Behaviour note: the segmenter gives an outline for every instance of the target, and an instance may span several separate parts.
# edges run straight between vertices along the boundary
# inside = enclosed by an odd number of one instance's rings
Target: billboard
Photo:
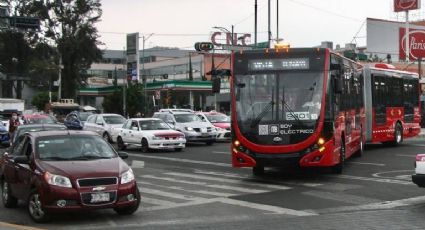
[[[416,60],[419,58],[424,58],[425,56],[425,30],[423,29],[409,29],[409,44],[410,60]],[[405,28],[399,28],[399,57],[401,60],[406,58],[405,49],[406,32]]]
[[[415,10],[420,8],[420,0],[394,0],[394,12],[399,12],[411,10]]]
[[[139,81],[139,51],[139,33],[130,33],[132,34],[127,34],[127,47],[126,51],[127,57],[127,79],[131,79],[133,81]]]

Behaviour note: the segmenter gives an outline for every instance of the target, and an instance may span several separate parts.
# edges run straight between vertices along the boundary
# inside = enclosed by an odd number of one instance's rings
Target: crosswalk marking
[[[239,180],[231,179],[208,176],[199,175],[195,174],[179,173],[172,172],[170,173],[164,173],[167,175],[171,175],[175,176],[192,178],[197,179],[201,179],[215,181],[219,181],[223,182],[247,185],[252,185],[262,187],[262,188],[279,189],[283,190],[290,189],[290,187],[281,185],[275,185],[256,183],[251,183],[253,182]]]
[[[147,178],[152,179],[161,180],[179,183],[195,185],[201,185],[206,187],[223,189],[236,191],[248,193],[261,193],[268,192],[268,190],[264,190],[248,188],[227,185],[209,184],[205,182],[193,181],[183,180],[174,178],[166,177],[160,177],[149,175],[140,176],[143,178]]]
[[[146,194],[144,193],[160,196],[167,197],[177,199],[192,201],[194,200],[205,199],[201,197],[196,197],[187,195],[183,195],[175,193],[165,192],[161,190],[152,189],[144,187],[140,187],[139,185],[139,188],[142,194]]]
[[[230,168],[232,167],[232,165],[227,163],[214,162],[202,161],[191,160],[187,159],[175,158],[167,157],[155,156],[151,156],[143,154],[136,154],[128,153],[130,156],[140,158],[145,158],[163,160],[170,161],[187,163],[191,163],[199,165],[210,165],[223,167]]]
[[[138,184],[155,186],[156,187],[160,187],[168,189],[183,191],[187,192],[204,194],[205,195],[219,196],[223,196],[228,197],[238,195],[233,193],[216,192],[200,190],[193,190],[185,188],[174,186],[168,186],[160,185],[152,183],[146,182],[138,182]]]
[[[398,184],[405,185],[415,185],[410,181],[405,181],[392,179],[376,178],[365,177],[346,175],[340,175],[336,176],[328,176],[331,177],[340,178],[357,180],[372,181],[386,183]]]
[[[145,203],[154,204],[152,205],[167,206],[171,206],[177,204],[177,203],[169,201],[163,200],[142,196],[141,201]]]

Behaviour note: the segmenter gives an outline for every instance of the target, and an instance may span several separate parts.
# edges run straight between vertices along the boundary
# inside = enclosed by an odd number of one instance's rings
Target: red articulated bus
[[[364,89],[366,117],[366,140],[369,142],[380,142],[395,146],[402,142],[404,138],[417,136],[421,131],[420,122],[421,118],[420,113],[420,88],[418,74],[409,72],[396,70],[392,65],[381,63],[377,63],[373,67],[367,66],[365,68]]]
[[[233,74],[231,78],[232,130],[232,163],[234,167],[252,167],[255,175],[264,173],[264,167],[280,167],[290,165],[305,167],[331,167],[335,173],[342,173],[344,161],[353,155],[362,155],[365,139],[365,113],[363,87],[364,67],[356,62],[345,58],[328,49],[316,48],[286,48],[284,49],[271,49],[235,52],[232,56]]]

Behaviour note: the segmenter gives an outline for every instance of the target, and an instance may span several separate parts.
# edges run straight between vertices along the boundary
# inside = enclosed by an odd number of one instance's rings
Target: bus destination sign
[[[293,58],[289,59],[274,59],[254,60],[250,60],[248,64],[248,69],[252,71],[271,70],[305,70],[309,69],[309,59],[307,58]]]

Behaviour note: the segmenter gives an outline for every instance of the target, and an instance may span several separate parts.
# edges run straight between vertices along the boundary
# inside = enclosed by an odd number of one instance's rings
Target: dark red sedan
[[[51,214],[62,211],[75,211],[83,209],[97,209],[112,208],[119,214],[132,214],[137,210],[140,202],[140,194],[132,170],[121,158],[127,158],[128,154],[124,152],[116,152],[108,143],[95,133],[83,131],[60,130],[62,131],[47,131],[27,133],[19,137],[7,153],[2,157],[0,174],[2,185],[2,200],[5,207],[10,208],[16,206],[19,199],[27,202],[29,215],[35,222],[44,222],[49,220]]]

